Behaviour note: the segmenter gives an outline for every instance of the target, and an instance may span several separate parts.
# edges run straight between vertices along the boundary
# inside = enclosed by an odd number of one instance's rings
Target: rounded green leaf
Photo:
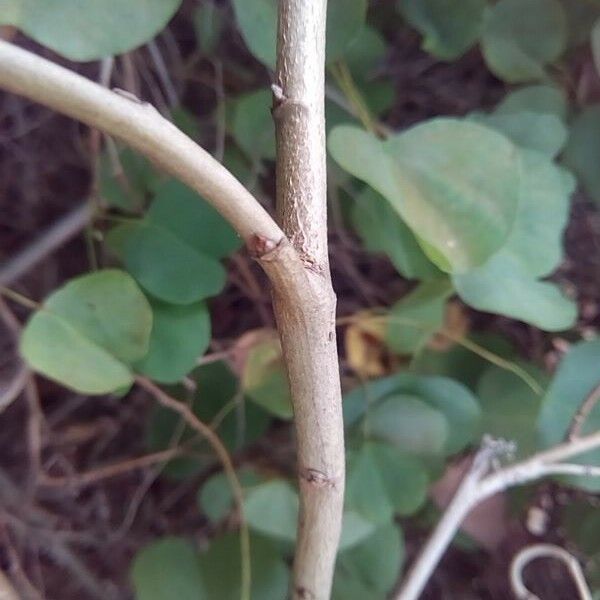
[[[449,434],[448,424],[443,414],[416,396],[402,393],[394,393],[375,405],[367,415],[367,426],[370,437],[388,442],[399,449],[408,453],[429,455],[441,453],[446,445]]]
[[[198,360],[206,350],[210,341],[211,333],[210,317],[206,306],[203,302],[184,306],[170,305],[154,300],[151,303],[154,317],[148,352],[144,358],[135,364],[136,370],[159,382],[166,383],[176,383],[189,373],[197,364]]]
[[[574,417],[585,399],[599,382],[600,350],[600,339],[575,344],[563,359],[544,397],[538,423],[538,429],[542,447],[549,447],[563,442]],[[600,430],[600,405],[596,404],[584,423],[581,431],[584,436]],[[568,481],[572,484],[596,492],[600,491],[600,479],[591,477],[569,477]],[[582,464],[600,465],[600,449],[579,456],[572,461]]]
[[[239,534],[227,534],[212,541],[208,550],[199,555],[199,563],[204,586],[207,591],[206,600],[239,600],[241,583],[241,567]],[[280,600],[286,597],[289,589],[289,570],[279,549],[275,544],[258,536],[251,536],[250,543],[251,583],[250,598],[258,600]],[[196,596],[196,600],[205,600],[204,596]],[[172,596],[172,600],[179,600],[178,596]]]
[[[423,35],[423,48],[433,55],[444,60],[453,60],[459,57],[475,44],[482,30],[484,13],[487,6],[486,0],[399,0],[398,5],[401,12],[408,22]]]
[[[106,394],[131,385],[133,377],[129,369],[106,351],[87,339],[64,319],[44,310],[35,313],[28,323],[21,336],[20,352],[32,369],[78,392],[85,394]]]
[[[346,489],[346,505],[366,519],[376,524],[383,524],[390,521],[394,514],[409,515],[417,511],[427,498],[428,477],[426,469],[415,457],[401,453],[391,445],[374,442],[367,442],[349,456]]]
[[[542,79],[546,77],[545,66],[558,58],[567,46],[567,21],[562,6],[558,0],[501,0],[489,10],[482,38],[482,48],[485,59],[490,69],[501,78],[510,83]]]
[[[57,316],[61,317],[91,341],[125,363],[132,363],[147,354],[151,327],[153,323],[152,311],[147,300],[135,282],[127,273],[114,269],[107,269],[76,278],[52,294],[44,303],[44,308]]]
[[[333,600],[384,600],[395,582],[403,564],[405,551],[403,538],[399,529],[395,524],[389,523],[377,530],[358,545],[339,554],[337,562],[332,594]]]
[[[466,273],[452,275],[457,292],[465,302],[480,310],[501,314],[533,324],[547,331],[559,331],[569,328],[576,318],[577,310],[574,302],[564,296],[554,284],[537,281],[556,269],[563,257],[562,237],[569,213],[570,196],[574,189],[575,183],[573,177],[541,154],[530,151],[522,151],[523,173],[518,214],[507,244],[485,264]]]
[[[327,5],[326,61],[331,62],[343,57],[345,51],[349,44],[354,41],[360,33],[363,27],[365,21],[367,9],[367,0],[328,0]]]
[[[179,240],[184,242],[199,253],[216,258],[222,258],[229,255],[241,246],[242,241],[229,224],[215,209],[189,188],[176,180],[169,180],[156,188],[154,199],[147,213],[147,219],[151,224],[169,231]]]
[[[199,252],[167,230],[154,225],[149,221],[139,225],[130,235],[124,244],[124,261],[128,270],[146,290],[159,299],[172,304],[190,304],[219,293],[225,284],[226,274],[223,268],[217,260]]]
[[[90,2],[82,2],[78,0],[15,0],[12,4],[12,10],[0,12],[0,24],[8,24],[16,26],[39,43],[48,47],[69,59],[77,61],[92,61],[111,55],[125,53],[145,43],[155,36],[167,23],[181,4],[181,0],[94,0]]]
[[[594,105],[587,108],[576,117],[572,123],[570,136],[563,155],[565,164],[575,172],[591,199],[600,204],[600,170],[598,166],[600,162],[600,105]]]
[[[370,185],[385,197],[418,237],[442,257],[442,267],[449,265],[452,271],[465,271],[484,262],[503,245],[509,234],[517,210],[519,187],[519,162],[515,146],[501,134],[472,122],[442,118],[421,124],[383,142],[358,127],[338,126],[329,135],[329,149],[335,160],[347,171]]]
[[[36,312],[25,328],[21,342],[21,352],[33,369],[82,393],[95,394],[108,393],[132,384],[132,375],[127,365],[143,357],[147,353],[152,323],[152,313],[148,302],[132,278],[126,273],[111,268],[74,279],[52,294],[46,301],[43,308]]]
[[[198,555],[190,542],[182,538],[169,537],[164,538],[145,547],[136,555],[131,574],[137,600],[201,600],[210,598],[203,582]]]
[[[249,527],[255,531],[264,535],[291,542],[295,542],[299,503],[297,492],[287,481],[276,479],[254,487],[247,493],[244,504],[244,515]]]

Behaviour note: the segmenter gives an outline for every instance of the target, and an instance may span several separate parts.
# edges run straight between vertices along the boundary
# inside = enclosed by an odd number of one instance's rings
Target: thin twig
[[[175,108],[179,103],[178,96],[161,53],[155,40],[151,40],[147,45],[151,58],[166,95],[167,101],[171,109]]]
[[[235,498],[240,517],[240,537],[242,586],[241,587],[241,600],[249,600],[251,579],[250,564],[250,545],[248,528],[244,518],[244,503],[243,490],[235,471],[232,461],[227,450],[215,432],[198,418],[188,406],[171,397],[146,377],[137,376],[136,381],[138,385],[148,392],[163,406],[178,413],[190,427],[200,434],[209,442],[222,464]]]
[[[466,476],[444,514],[407,574],[397,595],[395,600],[417,600],[431,575],[466,515],[478,504],[490,496],[514,486],[521,485],[552,475],[563,475],[600,476],[600,468],[592,466],[570,464],[562,462],[575,456],[600,447],[600,431],[588,436],[579,438],[538,453],[527,459],[505,467],[488,475],[483,468],[478,470],[475,477],[471,472]],[[493,466],[493,460],[487,460],[487,471]]]
[[[592,600],[592,595],[586,581],[580,565],[576,558],[564,549],[552,544],[536,544],[522,549],[513,559],[510,570],[510,578],[511,586],[518,600],[540,600],[540,598],[532,593],[525,585],[523,581],[523,571],[528,564],[532,561],[539,558],[553,558],[562,562],[567,568],[571,576],[576,587],[581,600]]]
[[[587,419],[594,408],[600,400],[600,381],[586,397],[573,418],[570,426],[567,432],[566,439],[568,440],[572,440],[580,436],[584,424]]]

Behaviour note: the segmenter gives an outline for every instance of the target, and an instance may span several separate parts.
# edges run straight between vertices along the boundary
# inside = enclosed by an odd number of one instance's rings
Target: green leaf
[[[219,213],[192,190],[176,180],[169,180],[156,189],[156,196],[147,213],[147,220],[152,224],[167,230],[199,253],[216,258],[224,258],[240,248],[242,241],[232,228]]]
[[[103,153],[100,160],[99,179],[99,193],[102,199],[115,208],[127,211],[139,211],[144,205],[145,200],[158,181],[158,175],[148,160],[136,152],[128,148],[124,148],[119,154],[117,164],[113,164],[108,153]]]
[[[423,465],[414,457],[400,452],[390,445],[374,442],[367,442],[349,456],[346,489],[346,505],[366,519],[378,525],[382,525],[390,521],[395,514],[408,515],[412,514],[420,508],[426,499],[428,482],[428,475]]]
[[[276,61],[277,19],[277,0],[232,0],[238,26],[248,49],[257,59],[268,67],[274,69]]]
[[[538,429],[542,447],[549,447],[563,442],[572,421],[582,403],[599,382],[598,369],[600,362],[600,340],[581,342],[573,346],[563,359],[544,397],[538,423]],[[600,404],[596,404],[586,420],[581,430],[582,435],[590,434],[600,429]],[[600,491],[600,479],[589,477],[569,477],[565,479],[571,484],[595,492]],[[600,465],[600,449],[575,457],[572,462],[593,465]]]
[[[291,419],[293,415],[290,392],[282,356],[280,343],[277,336],[252,346],[248,353],[242,377],[242,388],[250,399],[270,413],[282,419]]]
[[[12,3],[8,12],[0,11],[0,24],[14,25],[39,43],[48,47],[69,59],[77,61],[92,61],[108,56],[127,52],[147,42],[164,28],[181,4],[181,0],[98,0],[83,3],[79,0],[18,0]]]
[[[482,30],[484,13],[487,5],[486,0],[398,0],[398,7],[407,21],[423,35],[423,47],[426,51],[439,58],[450,61],[457,59],[475,44]]]
[[[247,493],[244,504],[244,515],[249,527],[260,534],[290,542],[294,542],[296,538],[296,532],[299,503],[297,492],[287,481],[275,479],[254,487]]]
[[[524,458],[529,456],[538,449],[536,430],[536,424],[541,404],[542,398],[519,378],[515,374],[491,365],[482,375],[477,388],[477,392],[482,410],[481,430],[482,434],[489,434],[496,438],[502,438],[516,442],[517,446],[516,457]],[[541,371],[532,365],[522,365],[539,383],[544,383],[547,379]]]
[[[131,277],[124,272],[113,269],[100,271],[74,279],[52,294],[46,301],[43,308],[36,312],[25,327],[21,341],[21,353],[33,369],[81,393],[96,394],[108,393],[130,385],[132,381],[132,375],[127,365],[139,359],[147,353],[152,323],[152,313],[148,302]]]
[[[577,306],[569,299],[553,284],[536,280],[529,275],[518,258],[509,254],[493,257],[484,267],[453,278],[457,293],[466,303],[479,310],[503,315],[526,322],[546,331],[562,331],[572,327],[577,317]]]
[[[537,281],[537,278],[545,276],[554,270],[562,259],[562,236],[568,217],[570,195],[574,188],[574,181],[571,175],[538,153],[523,150],[521,157],[523,162],[521,196],[517,217],[506,245],[484,265],[466,273],[453,275],[453,281],[457,292],[464,301],[479,310],[501,314],[527,322],[547,331],[558,331],[570,328],[576,317],[576,305],[564,296],[554,284]]]
[[[239,534],[228,534],[214,540],[206,552],[200,554],[199,561],[203,582],[206,589],[206,600],[240,600],[241,568]],[[289,570],[278,549],[273,543],[258,536],[251,536],[250,542],[252,579],[250,596],[254,599],[267,600],[280,600],[286,597],[289,589]],[[178,596],[172,596],[171,600],[179,600]],[[205,600],[197,595],[195,600]]]
[[[443,326],[446,302],[453,291],[451,283],[445,279],[422,283],[393,306],[389,315],[389,323],[386,338],[389,347],[398,354],[412,354],[418,352],[436,332]]]
[[[526,149],[538,151],[552,158],[558,155],[566,143],[568,136],[568,131],[562,120],[554,114],[547,114],[526,111],[515,113],[496,113],[489,115],[474,114],[470,116],[476,121],[502,133],[517,145]]]
[[[515,147],[504,136],[473,122],[442,118],[421,124],[383,142],[357,127],[339,126],[329,135],[329,149],[335,160],[350,173],[366,182],[383,195],[418,237],[442,256],[454,271],[464,271],[483,263],[505,243],[514,220],[518,202],[519,170]]]
[[[65,320],[49,312],[42,310],[35,313],[28,323],[22,335],[20,349],[22,355],[32,369],[82,394],[106,394],[131,385],[133,377],[129,369],[107,352],[88,340]]]
[[[375,380],[345,395],[343,406],[346,427],[355,423],[365,414],[367,431],[373,431],[373,414],[377,415],[378,425],[376,429],[385,432],[384,438],[391,440],[395,426],[395,411],[407,410],[409,415],[415,413],[415,422],[422,420],[425,424],[422,433],[415,424],[401,423],[396,431],[407,452],[413,452],[418,447],[418,443],[413,447],[403,441],[406,436],[435,435],[436,428],[442,430],[441,439],[421,439],[425,445],[436,449],[432,452],[442,452],[448,455],[456,453],[473,441],[479,429],[480,410],[477,401],[469,390],[457,382],[445,377],[423,376],[406,373],[401,373],[388,377]],[[391,418],[389,425],[385,425],[386,414]],[[383,405],[387,405],[382,414],[377,413]],[[442,414],[444,426],[439,425]],[[415,430],[410,432],[411,426]]]
[[[148,546],[137,555],[132,570],[132,576],[137,600],[213,600],[238,600],[241,583],[241,567],[239,534],[228,534],[212,541],[207,551],[198,554],[191,544],[182,538],[165,538]],[[250,546],[251,552],[250,558],[252,575],[251,596],[263,600],[279,600],[286,595],[289,584],[288,568],[274,545],[258,537],[252,537]]]
[[[482,50],[489,68],[498,76],[508,82],[514,83],[535,80],[542,80],[546,78],[545,66],[558,59],[565,49],[567,42],[567,22],[562,6],[558,0],[501,0],[489,10],[482,37]]]
[[[203,54],[209,56],[215,52],[224,27],[224,20],[221,10],[212,2],[205,2],[195,8],[193,15],[193,23],[198,46]]]
[[[219,293],[225,284],[226,274],[223,268],[216,259],[200,253],[164,228],[154,225],[149,221],[141,223],[129,236],[124,245],[124,262],[128,270],[147,291],[162,301],[174,304],[191,304]]]
[[[386,49],[386,44],[384,38],[375,28],[365,25],[353,39],[346,49],[343,57],[351,72],[354,77],[362,81],[367,81],[371,79],[374,70],[378,67],[385,57]]]
[[[243,150],[251,160],[261,159],[275,160],[275,131],[273,119],[271,112],[272,100],[272,93],[265,88],[236,97],[232,104],[232,109],[231,133],[239,147]]]
[[[275,69],[276,59],[277,17],[277,0],[233,0],[236,19],[242,35],[248,48],[257,59],[271,69]],[[327,4],[327,39],[326,58],[328,62],[338,59],[352,40],[360,33],[366,17],[367,0],[330,0]]]
[[[215,524],[222,520],[231,510],[234,505],[234,499],[228,477],[223,471],[212,476],[203,484],[198,496],[198,504],[201,511],[208,517],[211,522]],[[249,468],[243,468],[236,471],[236,474],[243,488],[249,488],[257,485],[263,482],[263,478],[255,471]]]
[[[198,556],[191,543],[182,538],[169,537],[162,539],[147,546],[136,555],[131,574],[135,592],[136,600],[181,600],[200,600],[209,598],[201,573]]]
[[[159,382],[166,383],[176,383],[188,374],[197,364],[198,360],[206,350],[210,342],[211,332],[210,317],[206,306],[203,302],[185,306],[169,305],[153,299],[151,303],[154,318],[148,353],[141,361],[135,364],[136,370]]]
[[[376,530],[376,531],[357,546],[340,553],[337,562],[332,595],[333,600],[385,600],[389,591],[394,584],[404,561],[405,548],[403,538],[399,529],[392,522]]]
[[[397,393],[384,399],[371,409],[368,415],[368,431],[371,438],[386,441],[403,451],[421,455],[433,455],[440,454],[447,442],[449,434],[449,428],[446,420],[441,412],[431,407],[417,396],[401,393]]]
[[[513,91],[506,95],[496,108],[494,112],[499,115],[505,115],[525,112],[529,112],[554,115],[564,121],[567,116],[568,109],[566,95],[562,89],[549,85],[533,85],[522,87]]]
[[[595,202],[600,204],[600,170],[597,166],[600,162],[600,105],[594,105],[586,108],[575,118],[571,125],[571,134],[564,152],[563,158],[566,165],[576,173],[586,191]]]
[[[327,24],[326,57],[326,62],[332,62],[342,57],[347,47],[360,35],[365,21],[367,9],[367,0],[329,0],[327,3]]]
[[[429,279],[441,277],[441,273],[426,256],[416,240],[415,236],[388,202],[372,188],[366,186],[363,191],[355,197],[351,213],[351,219],[367,250],[374,252],[384,252],[390,259],[400,274],[409,279]]]

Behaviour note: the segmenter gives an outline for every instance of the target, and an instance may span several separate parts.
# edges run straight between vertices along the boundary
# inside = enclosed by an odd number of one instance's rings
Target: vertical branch
[[[288,373],[294,407],[297,438],[300,499],[300,512],[294,571],[293,598],[325,600],[329,597],[341,527],[344,487],[344,454],[343,425],[335,327],[336,300],[331,284],[327,251],[326,162],[324,109],[324,79],[326,0],[280,0],[276,81],[274,85],[274,116],[277,134],[277,209],[279,221],[289,241],[277,248],[276,253],[294,252],[301,258],[288,273],[274,273],[268,266],[268,254],[262,261],[273,282],[274,307]],[[284,284],[283,278],[292,278],[293,283]]]

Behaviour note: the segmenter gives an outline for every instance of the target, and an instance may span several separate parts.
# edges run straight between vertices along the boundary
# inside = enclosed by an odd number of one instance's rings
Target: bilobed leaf
[[[482,48],[485,59],[490,69],[501,78],[508,82],[514,83],[535,80],[542,80],[546,78],[545,67],[557,59],[567,47],[567,22],[562,6],[558,0],[501,0],[488,11],[482,38]]]
[[[148,302],[131,277],[122,271],[114,270],[104,270],[72,280],[49,297],[42,308],[35,313],[24,329],[21,341],[21,353],[33,369],[61,383],[82,393],[97,394],[109,393],[131,384],[133,377],[128,365],[142,357],[147,352],[152,322],[152,313]]]
[[[232,109],[233,113],[231,124],[231,133],[239,147],[246,153],[248,157],[254,160],[258,158],[275,159],[275,130],[271,112],[272,100],[271,90],[261,89],[244,94],[235,98]]]
[[[347,46],[343,57],[351,72],[354,78],[362,81],[366,81],[370,79],[372,73],[383,60],[386,52],[386,44],[384,38],[375,28],[365,25]]]
[[[191,543],[182,538],[169,537],[164,538],[145,547],[136,555],[131,574],[137,600],[171,600],[175,598],[179,600],[203,600],[209,598],[200,569],[199,557]]]
[[[479,427],[480,411],[477,401],[467,387],[447,377],[415,375],[411,373],[401,373],[375,380],[345,395],[343,404],[346,427],[355,424],[364,414],[366,431],[375,431],[375,437],[381,436],[392,443],[395,436],[407,452],[422,452],[418,450],[419,442],[412,446],[406,442],[407,437],[423,435],[422,443],[427,447],[433,448],[433,452],[448,455],[453,454],[461,450],[474,440]],[[413,418],[412,422],[406,421],[396,426],[396,417],[406,411],[406,419]],[[373,430],[373,415],[376,415],[376,426]],[[435,439],[436,430],[441,431],[439,439]],[[390,422],[386,425],[385,418],[390,417]],[[427,437],[431,432],[433,440]]]
[[[571,347],[569,353],[563,358],[555,375],[544,397],[538,423],[541,447],[549,447],[562,442],[580,406],[588,395],[600,381],[599,373],[600,357],[600,340],[581,342]],[[581,435],[592,434],[600,429],[600,404],[596,404],[581,428]],[[568,477],[568,481],[573,485],[595,492],[600,491],[600,482],[598,478],[586,477]],[[592,465],[600,465],[600,449],[578,456],[573,462]]]
[[[377,530],[358,545],[339,554],[337,562],[332,594],[333,600],[384,600],[395,582],[402,567],[405,552],[403,538],[399,529],[394,523],[388,523]]]
[[[399,273],[409,279],[416,279],[425,280],[438,278],[443,275],[436,266],[427,258],[412,232],[398,214],[386,200],[371,187],[367,187],[355,198],[351,213],[352,223],[359,234],[366,249],[375,252],[385,252]]]
[[[441,454],[449,436],[449,426],[443,414],[429,405],[416,395],[399,392],[391,395],[378,402],[368,413],[367,418],[369,436],[374,439],[388,442],[404,452],[422,455],[436,455]]]
[[[398,0],[398,7],[407,21],[423,35],[423,48],[433,55],[444,60],[453,60],[459,57],[475,44],[482,30],[484,13],[488,3],[484,0]]]
[[[574,188],[574,181],[571,175],[540,154],[530,151],[521,151],[521,158],[523,162],[520,201],[517,217],[506,245],[483,265],[466,273],[452,275],[457,292],[464,301],[477,309],[501,314],[527,322],[549,331],[565,330],[572,325],[576,317],[576,307],[553,283],[541,282],[536,279],[547,275],[557,267],[562,257],[562,236],[568,217],[570,195]]]
[[[600,162],[600,105],[594,105],[586,108],[575,118],[571,125],[571,134],[564,152],[563,157],[565,164],[575,172],[591,199],[600,204],[600,170],[598,166]]]
[[[394,514],[409,515],[417,511],[426,499],[428,480],[427,472],[417,458],[401,452],[387,444],[376,442],[366,442],[356,451],[350,454],[349,459],[346,489],[346,505],[366,519],[382,525],[391,520]]]
[[[199,358],[206,350],[210,341],[211,334],[210,317],[206,306],[203,302],[183,306],[167,304],[156,300],[152,300],[153,323],[148,352],[143,359],[135,364],[136,370],[148,376],[154,380],[164,383],[177,383],[196,366]]]
[[[442,279],[422,283],[392,307],[389,316],[389,324],[386,338],[389,346],[393,351],[402,354],[412,354],[418,351],[444,323],[446,301],[453,291],[452,284],[447,280]]]
[[[335,160],[347,171],[366,182],[386,198],[426,247],[433,250],[427,254],[454,272],[464,271],[483,263],[505,243],[516,214],[519,189],[519,164],[514,145],[502,135],[478,124],[454,119],[442,118],[423,123],[383,142],[358,127],[338,126],[329,135],[329,149]]]
[[[163,227],[155,225],[149,220],[144,220],[129,236],[124,245],[124,262],[128,270],[147,291],[157,298],[165,302],[184,305],[193,303],[219,293],[225,284],[226,274],[223,268],[215,258],[200,253],[194,248]]]
[[[77,61],[89,61],[129,51],[147,42],[163,29],[181,4],[181,0],[98,0],[83,3],[78,0],[15,0],[9,6],[9,11],[0,11],[0,24],[7,24],[16,26],[39,43],[48,47],[69,59]]]

